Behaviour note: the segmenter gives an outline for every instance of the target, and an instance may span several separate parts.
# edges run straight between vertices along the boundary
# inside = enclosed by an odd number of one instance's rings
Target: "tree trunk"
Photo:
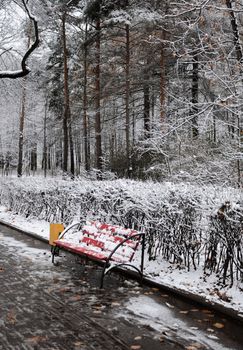
[[[96,31],[97,35],[96,44],[96,56],[95,77],[95,106],[96,110],[95,117],[95,131],[96,153],[96,168],[100,171],[102,171],[102,153],[101,132],[101,114],[100,107],[101,109],[100,102],[101,97],[100,84],[100,34],[101,30],[100,19],[96,19]],[[101,179],[101,174],[99,174],[97,178]]]
[[[131,168],[130,151],[130,107],[129,109],[130,101],[130,28],[128,24],[127,24],[125,28],[126,34],[126,65],[125,72],[126,70],[126,75],[125,80],[126,78],[126,83],[125,90],[126,88],[125,95],[125,113],[126,119],[125,124],[126,144],[126,148],[127,168],[127,174],[130,178],[132,170]]]
[[[149,85],[148,80],[146,75],[145,77],[145,81],[143,86],[144,102],[144,134],[145,138],[149,138],[150,136],[150,96]]]
[[[37,144],[35,144],[35,145],[32,149],[30,155],[30,169],[34,174],[37,169]]]
[[[241,81],[243,85],[242,70],[242,63],[243,55],[242,48],[240,42],[240,35],[238,25],[236,20],[235,13],[232,7],[232,1],[230,0],[226,0],[226,2],[227,8],[231,11],[229,11],[231,19],[231,25],[234,38],[234,40],[233,38],[236,53],[237,61],[239,62]],[[242,129],[243,131],[242,112],[240,111],[237,113],[235,113],[236,117],[237,127],[237,131],[238,143],[239,153],[241,153],[243,147],[242,142]],[[242,177],[241,173],[242,173],[243,164],[242,160],[238,159],[237,160],[237,165],[236,163],[237,170],[238,186],[239,188],[243,186],[241,177]]]
[[[164,47],[161,48],[160,57],[160,120],[162,125],[163,125],[165,118],[165,62],[164,51]],[[164,32],[163,34],[163,40],[164,38]]]
[[[226,0],[226,4],[228,9],[230,10],[229,12],[231,19],[231,25],[234,37],[234,43],[237,59],[240,62],[242,60],[243,56],[241,47],[240,43],[240,39],[238,27],[234,12],[232,6],[232,1],[230,0]]]
[[[21,177],[23,172],[23,144],[24,140],[23,136],[24,132],[25,114],[26,94],[26,78],[24,78],[23,85],[21,107],[20,117],[19,128],[19,138],[18,153],[18,157],[17,176],[20,177]]]
[[[64,70],[64,104],[63,125],[63,171],[66,172],[68,171],[68,149],[69,145],[68,134],[68,125],[70,118],[69,94],[68,85],[68,74],[67,57],[66,36],[66,13],[64,13],[62,17],[62,36],[63,48]]]
[[[70,167],[71,177],[74,178],[75,176],[75,167],[74,152],[74,148],[72,132],[72,126],[71,119],[70,117],[69,124],[69,137],[70,153]],[[71,118],[71,115],[70,116]]]
[[[44,173],[44,177],[46,177],[47,173],[47,138],[46,133],[47,113],[47,102],[46,100],[44,115],[44,123],[43,130],[44,128],[43,143],[43,155],[42,166]]]
[[[26,83],[27,79],[26,74],[23,79],[22,92],[21,111],[20,115],[19,132],[19,139],[18,156],[17,175],[19,177],[23,176],[22,175],[23,169],[23,147],[24,139],[23,139],[25,119],[26,91]],[[29,50],[30,44],[31,28],[29,28],[28,40],[27,45],[28,50]]]
[[[192,85],[191,90],[192,96],[191,100],[192,106],[191,110],[192,118],[192,134],[193,138],[197,138],[199,134],[198,125],[198,116],[197,118],[198,111],[199,83],[199,69],[198,56],[194,55],[193,59],[192,76]]]
[[[89,144],[90,146],[88,135],[88,126],[87,107],[87,58],[88,54],[87,49],[87,44],[85,44],[84,51],[84,77],[83,96],[83,129],[84,149],[85,171],[89,171],[90,169],[90,157]],[[87,24],[86,22],[85,31],[85,43],[87,40]]]

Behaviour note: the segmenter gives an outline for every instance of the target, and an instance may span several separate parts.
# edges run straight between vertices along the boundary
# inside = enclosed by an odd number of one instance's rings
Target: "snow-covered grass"
[[[240,190],[210,186],[200,187],[187,184],[140,182],[126,180],[98,181],[92,181],[81,179],[73,181],[58,179],[24,178],[20,179],[0,178],[1,188],[0,197],[2,208],[0,214],[1,219],[48,239],[50,222],[62,222],[66,225],[79,219],[94,220],[120,225],[145,231],[147,235],[147,248],[145,268],[146,275],[158,282],[206,296],[212,300],[228,305],[243,313],[242,257],[243,248],[242,227],[242,195]]]

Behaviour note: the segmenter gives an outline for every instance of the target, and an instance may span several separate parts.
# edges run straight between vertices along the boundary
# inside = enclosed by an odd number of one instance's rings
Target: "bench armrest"
[[[58,239],[59,239],[59,240],[63,238],[67,231],[68,231],[76,226],[81,228],[82,227],[82,223],[80,222],[76,222],[78,223],[73,223],[71,224],[66,228],[65,229],[60,235]]]

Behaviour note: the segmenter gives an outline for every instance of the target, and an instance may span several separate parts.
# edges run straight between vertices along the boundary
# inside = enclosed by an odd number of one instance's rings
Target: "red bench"
[[[63,249],[98,262],[102,262],[103,266],[100,287],[103,287],[104,276],[112,269],[119,266],[129,266],[135,269],[140,275],[142,280],[143,274],[145,242],[145,234],[131,229],[126,229],[119,226],[94,221],[92,222],[87,222],[86,224],[78,223],[73,224],[66,228],[60,235],[58,239],[54,241],[54,245],[52,248],[52,262],[54,263],[55,256],[58,255],[60,249]],[[140,245],[141,247],[141,258],[140,269],[131,263],[135,253]]]

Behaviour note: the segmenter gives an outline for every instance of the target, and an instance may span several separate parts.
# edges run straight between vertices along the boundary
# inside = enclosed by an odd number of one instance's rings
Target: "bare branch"
[[[24,55],[21,62],[21,69],[16,71],[0,71],[0,79],[7,78],[11,79],[15,79],[26,76],[30,73],[30,69],[27,65],[27,60],[29,57],[38,46],[39,44],[39,38],[38,23],[34,16],[31,14],[29,9],[27,5],[28,1],[22,0],[23,5],[28,16],[30,20],[33,24],[34,29],[35,39],[34,43],[30,46]]]

